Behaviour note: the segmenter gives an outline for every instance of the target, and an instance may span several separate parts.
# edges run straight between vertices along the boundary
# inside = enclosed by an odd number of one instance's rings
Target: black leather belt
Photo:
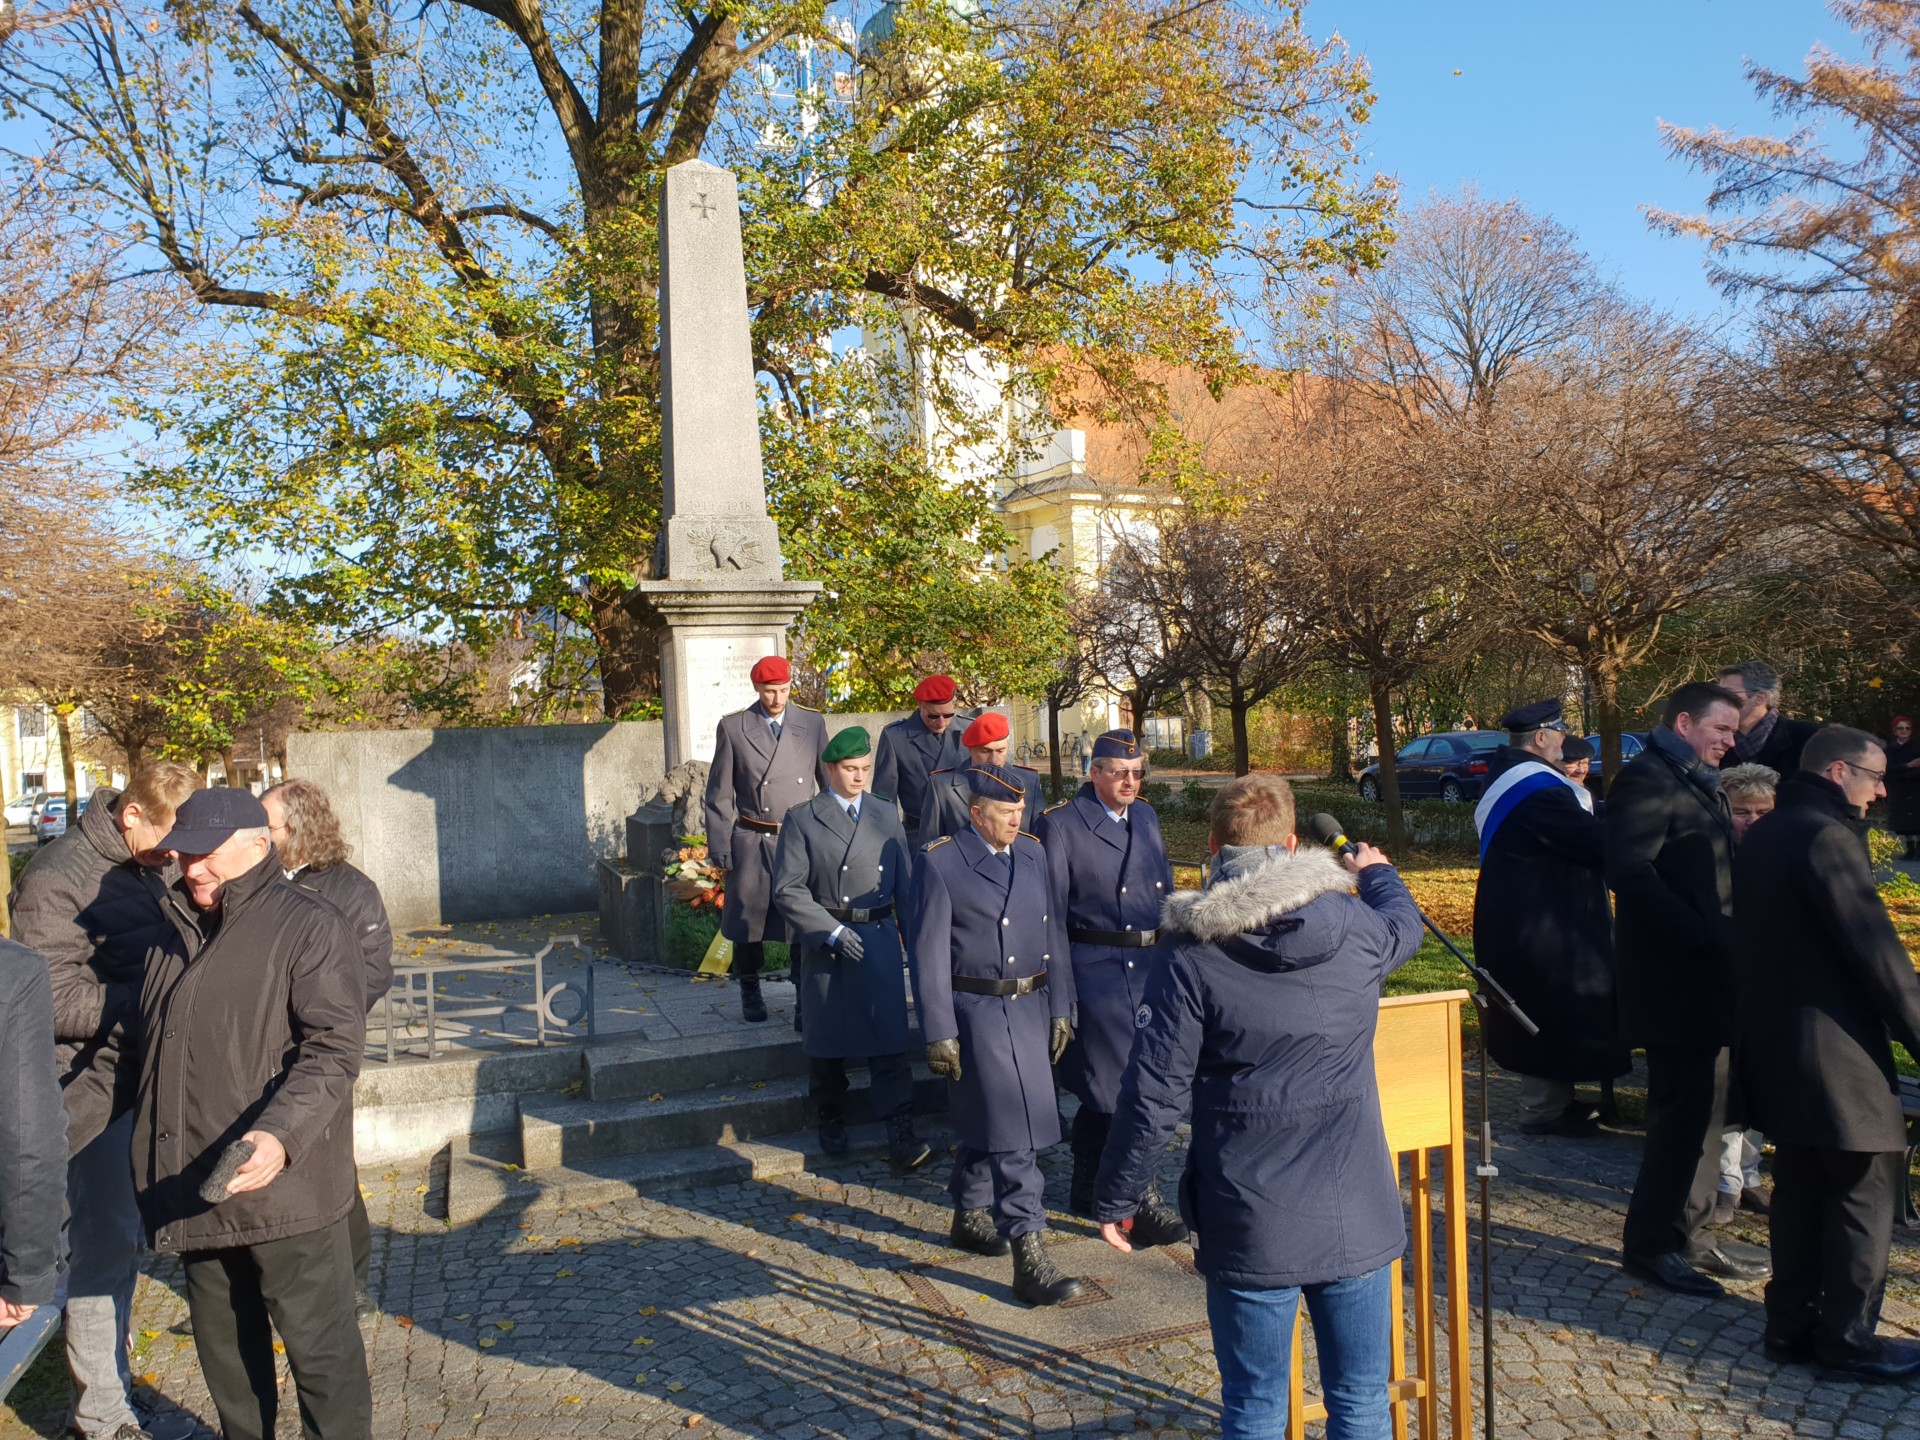
[[[951,986],[954,992],[1003,997],[1012,997],[1028,994],[1046,987],[1048,978],[1046,970],[1029,977],[1005,981],[980,979],[966,976],[952,976]]]
[[[903,824],[905,828],[911,832],[917,830],[921,823],[921,817],[911,814],[903,814]]]
[[[741,817],[736,819],[736,826],[764,833],[778,834],[781,827],[779,822],[770,822]]]
[[[1077,944],[1102,945],[1123,948],[1144,948],[1156,943],[1158,931],[1154,929],[1118,932],[1075,929],[1069,928],[1068,935],[1070,942]]]
[[[890,918],[894,912],[894,907],[890,904],[873,909],[823,907],[828,915],[834,919],[843,923],[861,924],[881,921]]]

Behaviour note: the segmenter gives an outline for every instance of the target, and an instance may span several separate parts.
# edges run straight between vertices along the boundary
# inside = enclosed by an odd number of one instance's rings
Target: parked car
[[[24,826],[30,824],[35,805],[48,793],[38,788],[27,791],[15,798],[6,802],[4,806],[4,823],[8,826]]]
[[[1593,756],[1586,782],[1595,794],[1599,794],[1602,781],[1601,737],[1596,733],[1586,737],[1586,741],[1593,748]],[[1641,754],[1645,748],[1651,732],[1621,732],[1621,749],[1623,765]]]
[[[66,833],[69,822],[69,807],[65,795],[53,795],[45,798],[39,805],[33,824],[34,834],[39,844],[44,845]],[[89,797],[82,796],[73,810],[72,818],[77,819],[86,809]]]
[[[1487,784],[1491,753],[1507,742],[1504,730],[1441,732],[1410,741],[1396,753],[1395,763],[1401,796],[1405,799],[1436,798],[1455,803],[1478,799]],[[1380,766],[1376,763],[1363,770],[1357,780],[1361,799],[1374,803],[1381,799]]]

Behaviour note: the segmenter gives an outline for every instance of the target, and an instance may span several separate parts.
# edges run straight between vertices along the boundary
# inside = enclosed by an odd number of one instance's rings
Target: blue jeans
[[[1284,1289],[1238,1289],[1208,1280],[1208,1311],[1215,1357],[1222,1376],[1222,1440],[1277,1440],[1285,1435],[1288,1415],[1291,1343],[1299,1301],[1305,1295],[1317,1348],[1322,1393],[1328,1412],[1326,1440],[1387,1440],[1391,1426],[1387,1391],[1391,1351],[1391,1265],[1360,1277]]]

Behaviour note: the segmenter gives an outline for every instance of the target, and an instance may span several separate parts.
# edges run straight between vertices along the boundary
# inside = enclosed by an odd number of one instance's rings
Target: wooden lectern
[[[1376,1071],[1387,1142],[1397,1161],[1404,1156],[1411,1165],[1411,1253],[1413,1265],[1412,1374],[1407,1373],[1408,1316],[1404,1308],[1402,1261],[1393,1261],[1393,1352],[1390,1390],[1396,1440],[1407,1440],[1409,1404],[1418,1403],[1420,1440],[1439,1440],[1438,1335],[1433,1244],[1432,1155],[1443,1150],[1447,1345],[1451,1440],[1470,1440],[1471,1422],[1466,1205],[1466,1141],[1462,1067],[1461,1008],[1471,997],[1463,990],[1383,999],[1375,1041]],[[1322,1400],[1304,1395],[1302,1335],[1307,1313],[1303,1299],[1294,1333],[1288,1430],[1289,1440],[1301,1440],[1307,1423],[1327,1418]]]

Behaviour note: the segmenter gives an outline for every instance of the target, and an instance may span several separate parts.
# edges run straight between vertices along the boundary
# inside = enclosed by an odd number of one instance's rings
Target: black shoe
[[[1748,1186],[1741,1190],[1738,1203],[1739,1208],[1764,1216],[1770,1216],[1770,1193]]]
[[[823,1114],[819,1119],[818,1132],[819,1140],[823,1150],[828,1156],[837,1157],[847,1155],[850,1146],[849,1135],[844,1121],[838,1113],[828,1115]]]
[[[363,1319],[375,1316],[380,1313],[378,1304],[367,1290],[363,1288],[357,1288],[355,1296],[355,1312],[357,1318]]]
[[[1165,1204],[1155,1188],[1149,1188],[1133,1218],[1127,1237],[1136,1250],[1181,1242],[1188,1238],[1190,1230],[1177,1211]]]
[[[1765,1251],[1733,1242],[1723,1241],[1707,1244],[1697,1241],[1685,1251],[1684,1260],[1694,1269],[1719,1278],[1746,1281],[1766,1279],[1772,1275],[1771,1263]]]
[[[1031,1232],[1016,1238],[1012,1243],[1014,1266],[1014,1294],[1017,1299],[1034,1306],[1052,1306],[1077,1298],[1085,1288],[1079,1279],[1063,1275],[1046,1254],[1041,1232]]]
[[[1920,1343],[1908,1340],[1876,1338],[1871,1349],[1834,1360],[1816,1359],[1816,1371],[1821,1379],[1850,1380],[1869,1383],[1899,1383],[1920,1374]]]
[[[1767,1357],[1781,1364],[1811,1364],[1815,1362],[1814,1345],[1810,1336],[1793,1339],[1781,1339],[1769,1334],[1763,1338],[1763,1350]]]
[[[1547,1120],[1523,1122],[1520,1127],[1523,1134],[1534,1136],[1554,1136],[1568,1138],[1590,1138],[1600,1133],[1598,1110],[1594,1107],[1576,1102],[1564,1108],[1560,1114]]]
[[[931,1147],[914,1133],[911,1112],[888,1117],[887,1122],[890,1173],[896,1178],[903,1178],[927,1163],[932,1157]]]
[[[1709,1227],[1721,1227],[1732,1221],[1738,1212],[1738,1200],[1733,1193],[1723,1190],[1717,1191],[1712,1213],[1704,1223]]]
[[[1086,1219],[1094,1218],[1096,1180],[1112,1118],[1083,1104],[1074,1117],[1071,1128],[1072,1172],[1067,1210],[1075,1216]]]
[[[769,1017],[762,995],[760,977],[756,976],[742,976],[740,983],[742,1017],[748,1022],[759,1023],[767,1021]]]
[[[997,1233],[989,1211],[984,1209],[956,1209],[949,1236],[950,1244],[964,1251],[985,1256],[997,1257],[1007,1255],[1012,1247],[1009,1241]]]
[[[1698,1272],[1679,1254],[1670,1252],[1656,1256],[1623,1258],[1623,1270],[1675,1293],[1718,1298],[1726,1293],[1724,1287],[1715,1280]]]

